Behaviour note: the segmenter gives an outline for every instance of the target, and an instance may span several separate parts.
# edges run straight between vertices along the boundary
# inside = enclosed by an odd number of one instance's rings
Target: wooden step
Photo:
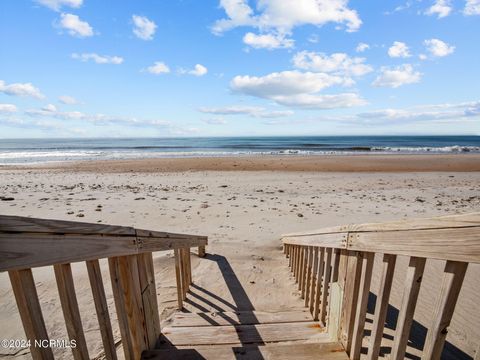
[[[332,343],[306,343],[284,344],[275,344],[264,346],[254,346],[250,345],[240,346],[217,346],[192,349],[178,349],[174,348],[161,350],[155,350],[145,351],[142,355],[142,360],[162,360],[166,359],[173,360],[196,360],[200,359],[225,360],[236,360],[240,359],[249,360],[258,360],[262,359],[269,360],[308,360],[312,359],[333,360],[349,360],[341,344],[330,342]]]
[[[318,322],[310,321],[302,322],[279,323],[267,324],[245,325],[182,327],[164,327],[162,330],[162,335],[160,339],[160,348],[163,346],[184,346],[207,345],[230,344],[249,344],[253,343],[260,344],[275,342],[307,340],[322,342],[330,341],[325,328],[321,327]]]
[[[252,311],[226,312],[194,313],[176,312],[171,319],[165,324],[170,327],[187,327],[210,326],[248,325],[259,324],[281,323],[298,322],[305,322],[312,321],[312,317],[308,310],[304,309],[298,309],[300,310],[272,312]]]

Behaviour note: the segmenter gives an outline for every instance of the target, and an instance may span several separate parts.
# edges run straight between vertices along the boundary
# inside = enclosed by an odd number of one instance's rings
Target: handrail
[[[74,359],[90,359],[76,295],[71,263],[85,261],[103,343],[105,359],[116,360],[117,356],[99,259],[107,258],[115,305],[125,358],[139,360],[142,352],[154,347],[161,333],[153,258],[152,251],[174,250],[178,305],[181,310],[192,280],[191,247],[198,247],[198,256],[203,258],[208,240],[207,236],[201,236],[144,230],[131,227],[87,223],[0,215],[0,271],[8,271],[13,291],[26,336],[30,343],[32,359],[54,359],[53,350],[48,346],[37,346],[37,342],[48,344],[48,336],[33,276],[32,267],[53,266],[69,340],[77,344],[71,349]]]
[[[302,297],[315,319],[325,324],[332,339],[341,342],[351,360],[360,359],[364,339],[368,338],[367,360],[378,360],[383,335],[395,269],[397,255],[409,256],[408,268],[401,276],[405,276],[402,300],[399,310],[390,358],[400,360],[404,358],[427,259],[446,260],[440,292],[436,297],[433,316],[429,325],[422,352],[422,360],[440,359],[456,304],[469,263],[480,263],[480,213],[372,224],[346,225],[282,236],[284,251]],[[381,256],[381,263],[375,266],[379,272],[379,280],[371,329],[368,335],[364,332],[373,272],[375,255]]]
[[[201,236],[136,229],[132,227],[104,225],[81,222],[42,219],[14,216],[0,216],[0,271],[15,270],[58,264],[92,260],[117,256],[124,256],[189,247],[205,247],[208,241],[206,236]]]
[[[347,225],[327,228],[308,232],[282,235],[283,244],[311,246],[319,246],[356,251],[363,251],[384,253],[398,255],[415,256],[442,260],[480,263],[480,212],[471,214],[448,216],[433,218],[371,224]]]

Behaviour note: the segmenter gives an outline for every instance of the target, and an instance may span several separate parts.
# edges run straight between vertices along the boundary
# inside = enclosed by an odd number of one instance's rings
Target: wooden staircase
[[[332,342],[326,330],[319,322],[313,321],[311,314],[306,308],[297,310],[269,312],[253,311],[225,312],[208,312],[191,313],[177,312],[162,329],[162,334],[155,349],[143,352],[142,360],[158,359],[308,359],[318,358],[332,360],[348,359],[343,346],[336,342]]]
[[[480,264],[480,213],[375,224],[345,225],[283,236],[284,253],[306,309],[256,311],[227,259],[219,254],[205,254],[206,236],[160,232],[126,227],[0,215],[0,271],[8,271],[12,288],[26,335],[31,344],[50,342],[31,268],[53,265],[69,340],[76,342],[77,346],[70,349],[75,360],[90,359],[77,299],[71,263],[85,262],[88,274],[106,360],[118,360],[118,355],[103,283],[101,259],[108,259],[103,265],[104,270],[108,266],[124,358],[133,360],[146,359],[358,359],[376,360],[385,354],[380,350],[389,344],[389,359],[400,360],[419,352],[422,360],[463,359],[473,356],[480,360],[480,346],[466,353],[452,345],[447,348],[449,329],[469,263]],[[226,300],[192,282],[191,248],[198,248],[197,256],[216,263],[235,304],[227,304],[234,312],[202,307],[195,311],[193,304],[206,294],[226,304]],[[177,298],[179,311],[160,327],[153,252],[174,250]],[[427,262],[440,262],[444,270],[438,274],[441,282],[431,318],[427,321],[423,337],[419,339],[414,330],[424,325],[415,322],[415,309],[422,283],[428,280]],[[396,259],[401,256],[408,257],[408,264],[397,275],[403,278],[403,294],[392,336],[386,337],[391,291],[396,269]],[[54,354],[52,347],[29,345],[33,360],[53,360]],[[368,302],[375,295],[371,324],[367,324]],[[478,312],[478,304],[468,304],[472,315]],[[374,272],[380,276],[376,285],[372,280]]]

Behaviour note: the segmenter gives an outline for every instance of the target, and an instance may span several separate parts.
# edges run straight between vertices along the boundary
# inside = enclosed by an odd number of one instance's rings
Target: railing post
[[[125,256],[109,258],[109,264],[112,286],[116,308],[125,356],[126,360],[135,360],[140,359],[142,351],[148,349],[148,333],[146,329],[145,317],[140,284],[138,260],[136,255]]]
[[[152,253],[144,253],[138,255],[138,268],[142,301],[144,311],[145,329],[147,333],[147,340],[149,348],[154,348],[157,341],[160,335],[160,322],[155,279]]]
[[[346,261],[343,295],[342,307],[340,323],[340,332],[339,339],[348,354],[350,353],[355,317],[357,308],[357,304],[360,281],[362,258],[359,252],[355,251],[345,251],[347,253],[341,255],[345,257],[344,261]],[[340,259],[340,269],[342,269],[342,259]],[[343,270],[338,274],[343,276]],[[338,281],[342,281],[341,277]]]

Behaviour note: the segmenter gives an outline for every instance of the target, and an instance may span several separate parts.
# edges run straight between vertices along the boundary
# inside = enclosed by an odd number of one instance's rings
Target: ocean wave
[[[171,151],[147,151],[150,149],[141,149],[119,150],[113,149],[101,151],[84,150],[72,151],[53,150],[51,151],[0,151],[0,165],[19,164],[36,164],[40,163],[74,161],[95,160],[110,160],[154,158],[208,157],[245,156],[296,156],[319,155],[334,155],[367,154],[375,153],[380,154],[407,154],[450,153],[480,153],[480,146],[455,146],[433,147],[379,147],[357,146],[334,148],[318,150],[316,149],[303,149],[291,148],[263,150],[254,149],[246,150],[222,150],[220,151],[211,149],[205,150]]]

